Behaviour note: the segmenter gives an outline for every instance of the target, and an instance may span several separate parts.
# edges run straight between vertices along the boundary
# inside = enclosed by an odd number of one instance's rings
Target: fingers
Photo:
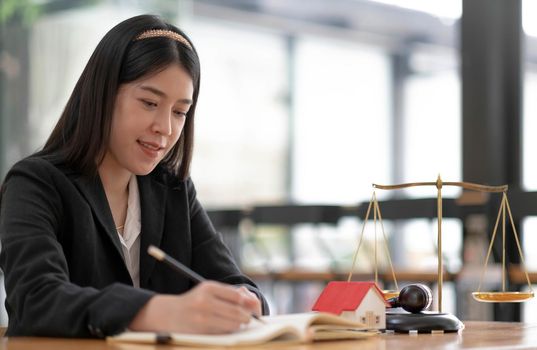
[[[258,316],[262,316],[262,307],[261,302],[256,294],[252,292],[247,288],[243,286],[237,289],[240,291],[245,298],[244,301],[243,305],[247,308],[253,313]]]
[[[216,295],[227,302],[237,305],[239,305],[245,309],[251,314],[252,313],[259,316],[262,314],[262,308],[261,303],[257,296],[245,287],[243,286],[237,288],[233,286],[220,283],[212,281],[214,282],[206,282],[200,285],[201,288],[206,288]]]
[[[227,303],[243,307],[248,304],[251,303],[249,295],[245,294],[245,292],[239,288],[236,288],[230,285],[224,284],[217,282],[212,281],[208,281],[200,284],[194,289],[199,289],[202,294],[207,294],[219,299]]]
[[[230,320],[238,323],[239,325],[245,323],[249,323],[251,316],[251,311],[240,304],[231,303],[225,300],[221,299],[217,297],[207,300],[207,305],[211,310],[214,315],[221,318]]]
[[[226,326],[225,329],[237,330],[241,324],[249,323],[253,310],[248,306],[252,304],[252,301],[238,289],[231,286],[215,282],[204,282],[193,289],[192,292],[198,295],[196,299],[199,309],[203,309],[205,313],[219,319],[220,322],[225,322]]]

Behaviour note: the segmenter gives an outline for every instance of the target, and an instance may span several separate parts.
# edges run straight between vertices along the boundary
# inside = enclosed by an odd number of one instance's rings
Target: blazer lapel
[[[106,195],[99,176],[93,178],[82,176],[80,176],[74,179],[74,183],[89,203],[95,216],[111,240],[123,262],[123,255],[119,238],[115,228],[114,222],[106,196]]]
[[[151,176],[138,176],[138,183],[140,195],[141,215],[141,234],[140,257],[140,285],[142,288],[147,286],[148,280],[154,267],[155,259],[148,254],[147,250],[150,245],[160,246],[163,233],[166,199],[167,194],[166,187],[152,180]]]

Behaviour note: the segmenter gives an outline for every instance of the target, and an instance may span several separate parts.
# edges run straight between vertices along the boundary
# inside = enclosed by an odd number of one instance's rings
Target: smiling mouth
[[[162,147],[156,144],[150,143],[145,142],[138,140],[138,143],[142,146],[150,150],[154,151],[158,151],[163,149],[165,147]]]

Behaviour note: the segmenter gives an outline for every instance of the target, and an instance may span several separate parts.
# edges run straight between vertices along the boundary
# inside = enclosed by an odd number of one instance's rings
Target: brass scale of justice
[[[365,227],[369,219],[370,212],[373,206],[373,217],[375,229],[374,255],[375,282],[378,286],[377,237],[377,221],[379,222],[384,240],[385,249],[396,290],[383,290],[386,299],[397,297],[400,293],[390,255],[380,209],[376,196],[375,189],[393,190],[421,186],[435,186],[437,190],[438,246],[437,250],[438,258],[438,300],[438,311],[442,314],[442,293],[443,271],[442,246],[442,186],[456,186],[468,190],[493,193],[502,193],[502,199],[486,256],[477,291],[472,293],[474,299],[480,302],[522,302],[533,298],[534,294],[528,274],[517,232],[514,223],[507,195],[508,185],[496,186],[489,186],[466,182],[443,182],[439,174],[436,182],[425,182],[407,183],[392,185],[385,185],[373,184],[373,192],[362,227],[358,245],[353,257],[352,266],[347,281],[350,283],[355,265],[357,256],[364,236]],[[506,291],[505,243],[506,239],[506,213],[508,214],[519,255],[524,271],[529,290],[528,292],[520,292]],[[498,292],[486,291],[481,291],[481,287],[498,229],[500,218],[502,222],[502,290]]]

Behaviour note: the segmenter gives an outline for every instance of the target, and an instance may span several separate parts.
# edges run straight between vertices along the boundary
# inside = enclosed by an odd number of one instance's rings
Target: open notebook
[[[149,343],[167,343],[188,346],[234,346],[260,344],[272,342],[308,342],[316,340],[339,339],[359,339],[376,335],[375,331],[367,330],[364,324],[351,321],[335,315],[324,313],[300,313],[294,314],[262,317],[266,324],[253,320],[246,326],[237,332],[231,334],[217,335],[208,335],[173,333],[125,332],[113,337],[108,337],[107,341],[114,342]]]

